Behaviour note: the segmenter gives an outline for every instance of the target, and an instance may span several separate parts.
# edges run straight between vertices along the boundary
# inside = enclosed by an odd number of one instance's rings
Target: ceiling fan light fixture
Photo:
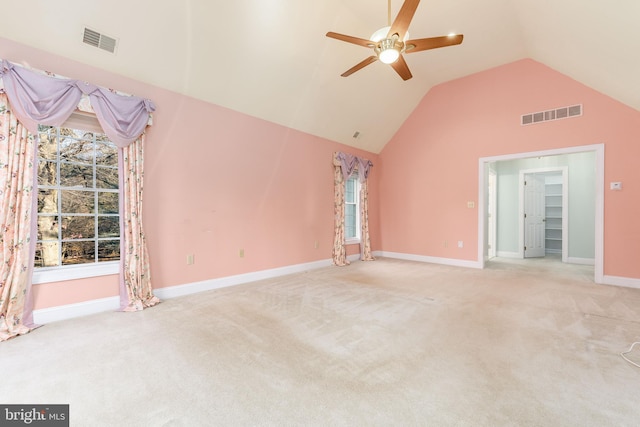
[[[379,60],[383,63],[388,64],[395,63],[393,62],[397,61],[400,55],[399,51],[394,48],[386,48],[388,49],[381,50],[378,55]]]

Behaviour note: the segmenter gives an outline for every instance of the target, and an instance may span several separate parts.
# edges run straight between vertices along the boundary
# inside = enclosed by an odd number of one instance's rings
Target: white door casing
[[[524,152],[479,158],[478,194],[479,206],[486,206],[487,200],[487,171],[485,165],[497,162],[530,158],[587,152],[594,152],[596,158],[595,173],[596,192],[595,215],[595,257],[594,282],[599,283],[605,283],[604,266],[604,191],[605,187],[604,172],[605,155],[604,143],[592,144],[594,145],[576,146],[529,152]],[[485,268],[487,213],[487,209],[478,209],[478,243],[477,268]],[[567,233],[568,228],[566,222],[566,212],[563,214],[563,233]],[[563,234],[563,261],[565,256],[567,237]],[[523,233],[519,233],[520,239],[524,240]],[[520,229],[522,229],[523,219],[520,215],[521,224]],[[567,197],[563,197],[563,203],[566,203]],[[567,191],[565,184],[562,191]],[[525,246],[521,243],[520,250]],[[564,183],[567,184],[566,177]]]
[[[488,260],[496,256],[496,231],[497,219],[496,215],[497,207],[497,200],[496,196],[497,190],[497,173],[490,167],[488,172],[487,217],[487,229],[488,239],[487,244]]]

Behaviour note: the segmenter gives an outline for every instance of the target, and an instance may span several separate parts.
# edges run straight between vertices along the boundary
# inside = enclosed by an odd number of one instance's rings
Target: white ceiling
[[[533,58],[640,111],[640,86],[636,82],[640,74],[640,0],[443,0],[421,1],[409,29],[411,38],[435,37],[451,33],[464,34],[463,44],[404,56],[414,77],[405,82],[388,66],[377,62],[344,79],[340,74],[372,53],[368,49],[325,37],[327,30],[365,38],[387,23],[387,0],[175,0],[171,1],[133,0],[0,0],[3,17],[0,36],[117,73],[302,131],[378,154],[433,85],[524,58]],[[116,55],[82,44],[82,34],[85,26],[119,39]],[[392,0],[392,18],[396,15],[403,1]],[[352,138],[357,130],[360,138]]]

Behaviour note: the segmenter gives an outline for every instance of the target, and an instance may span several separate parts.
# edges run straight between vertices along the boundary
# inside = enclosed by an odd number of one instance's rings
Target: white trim
[[[568,263],[574,264],[589,265],[595,265],[595,260],[592,258],[584,258],[572,257],[568,257],[566,261]]]
[[[119,261],[109,261],[109,262],[85,264],[57,267],[40,268],[34,269],[32,280],[32,284],[40,284],[63,281],[117,274],[119,273]]]
[[[120,299],[118,296],[92,300],[71,304],[35,310],[33,312],[34,323],[39,324],[43,324],[80,317],[107,311],[115,311],[119,309],[120,305]]]
[[[625,287],[640,289],[640,279],[613,276],[605,275],[603,278],[602,284],[609,285]]]
[[[596,160],[595,183],[596,187],[595,220],[595,265],[594,282],[603,284],[604,270],[604,252],[603,248],[604,236],[604,160],[605,143],[591,145],[570,147],[532,152],[528,152],[479,158],[478,205],[483,208],[478,209],[478,253],[477,257],[480,268],[484,268],[484,252],[486,213],[485,164],[500,161],[565,154],[579,153],[593,151],[595,152]]]
[[[398,259],[430,263],[472,268],[483,268],[481,264],[476,261],[472,261],[456,259],[437,257],[426,256],[410,254],[397,253],[393,252],[382,251],[376,252],[379,256]]]

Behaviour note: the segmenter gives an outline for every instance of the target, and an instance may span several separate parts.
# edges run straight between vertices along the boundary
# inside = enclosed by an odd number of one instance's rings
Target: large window
[[[360,239],[360,199],[359,195],[360,189],[360,185],[357,174],[353,174],[346,182],[345,187],[345,240],[350,241],[355,241]]]
[[[117,148],[105,135],[97,132],[63,127],[40,126],[39,134],[40,140],[38,148],[38,224],[35,263],[36,270],[62,269],[76,265],[94,266],[100,263],[119,260],[120,256],[118,153]]]

